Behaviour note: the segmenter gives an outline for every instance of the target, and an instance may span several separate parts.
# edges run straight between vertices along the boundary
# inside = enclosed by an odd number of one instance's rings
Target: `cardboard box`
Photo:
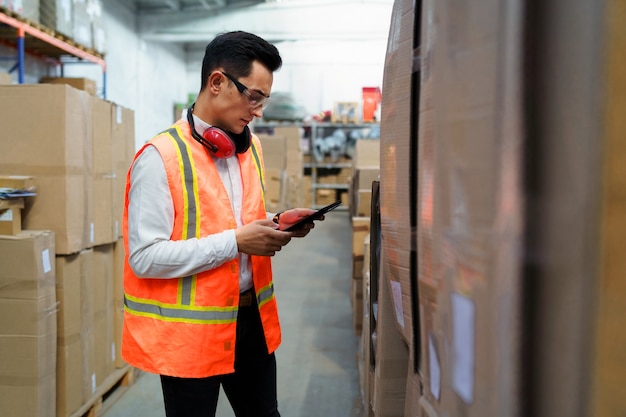
[[[21,232],[21,212],[24,206],[24,198],[6,199],[0,199],[0,235],[15,235]]]
[[[376,342],[374,373],[374,389],[372,397],[372,407],[376,417],[404,417],[408,363],[409,359],[409,352],[408,347],[397,330],[395,308],[390,289],[386,281],[386,277],[382,275],[378,298],[378,308],[376,320],[375,338]],[[383,258],[381,264],[385,264],[384,254],[380,254]]]
[[[602,200],[603,211],[600,225],[601,235],[601,252],[598,270],[602,271],[601,278],[596,281],[599,302],[592,303],[597,314],[595,321],[596,335],[593,348],[593,385],[591,398],[592,408],[589,415],[602,416],[609,416],[626,410],[626,397],[620,387],[626,386],[626,335],[622,329],[623,320],[626,315],[626,283],[623,278],[626,273],[626,260],[623,254],[623,238],[626,234],[626,200],[624,193],[626,182],[626,173],[623,162],[626,157],[626,147],[623,140],[626,130],[622,117],[623,112],[626,107],[626,83],[622,70],[626,64],[626,58],[622,52],[626,46],[626,28],[620,23],[626,16],[626,5],[618,2],[611,2],[605,16],[610,16],[605,33],[608,39],[604,41],[611,49],[603,56],[608,63],[606,72],[606,85],[610,85],[603,108],[607,110],[601,130],[607,135],[601,140],[604,155],[602,179],[604,194]]]
[[[83,374],[83,350],[80,335],[75,335],[75,337],[65,340],[63,344],[57,345],[57,370],[56,414],[57,417],[71,417],[83,404],[82,382]]]
[[[0,175],[25,175],[35,177],[37,182],[37,196],[26,199],[22,225],[24,229],[54,231],[57,240],[55,246],[58,254],[69,254],[78,252],[89,245],[88,239],[92,221],[89,181],[92,161],[91,148],[91,102],[91,95],[66,85],[42,84],[25,84],[21,85],[0,86],[0,124],[15,137],[21,138],[4,145],[0,154]],[[37,115],[38,123],[32,124],[32,115]]]
[[[317,188],[316,191],[316,204],[319,206],[324,206],[332,203],[337,201],[336,194],[336,189],[327,189]]]
[[[522,378],[520,333],[525,327],[522,321],[520,274],[524,270],[519,252],[526,239],[522,229],[524,204],[520,186],[523,182],[519,144],[524,141],[521,73],[523,53],[522,19],[515,5],[499,3],[473,3],[463,11],[442,3],[427,3],[422,15],[420,90],[417,162],[419,169],[417,189],[413,195],[417,202],[418,282],[420,330],[418,343],[420,348],[419,372],[423,387],[422,404],[431,404],[439,415],[464,415],[469,417],[519,414],[522,388]],[[381,172],[381,187],[386,178],[387,198],[391,198],[394,174],[399,180],[404,173],[394,169]],[[561,344],[547,342],[551,332],[544,332],[539,343],[561,351]],[[562,385],[564,380],[555,374],[551,381],[541,378],[550,389]],[[547,412],[552,415],[572,415],[578,411]],[[389,147],[385,160],[397,160]],[[551,274],[551,287],[563,289]],[[460,26],[466,28],[465,36],[455,37]],[[536,227],[544,237],[550,227]],[[540,314],[542,324],[550,319],[550,314]],[[554,256],[549,259],[566,259],[569,264],[571,257]],[[566,322],[579,323],[573,315]],[[533,386],[547,396],[552,394]],[[568,287],[573,275],[567,275]],[[396,156],[405,153],[396,149]],[[394,192],[402,194],[398,186]]]
[[[0,236],[0,279],[0,289],[5,297],[20,299],[28,299],[44,297],[55,293],[54,233],[50,231],[41,231],[25,230],[15,236]]]
[[[357,280],[353,279],[351,282],[351,304],[352,308],[353,328],[357,336],[361,335],[362,331],[363,323],[363,288],[362,279]]]
[[[306,188],[306,181],[304,176],[288,175],[287,178],[287,189],[285,195],[285,208],[302,207],[311,207],[311,205],[306,203],[307,198],[311,199],[310,188]]]
[[[122,237],[122,222],[124,207],[124,198],[127,174],[132,163],[135,153],[135,128],[134,111],[114,103],[112,103],[111,109],[112,113],[111,120],[112,125],[111,132],[112,136],[111,140],[113,152],[114,177],[112,193],[113,227],[115,236]]]
[[[19,175],[0,175],[0,188],[9,188],[17,190],[21,190],[36,191],[36,182],[35,178],[31,176]]]
[[[303,161],[302,140],[302,128],[298,126],[279,126],[274,128],[274,135],[284,137],[286,141],[285,143],[286,147],[286,170],[288,176],[298,178],[303,176],[304,165]]]
[[[114,246],[114,282],[113,307],[114,329],[114,342],[115,346],[114,351],[115,353],[114,364],[116,368],[123,368],[127,363],[122,359],[121,352],[121,344],[124,310],[124,298],[123,275],[125,252],[123,239],[119,239]]]
[[[353,258],[357,257],[362,260],[364,256],[365,240],[370,231],[370,217],[352,217],[351,221],[352,225],[352,252]]]
[[[353,211],[353,215],[357,217],[369,217],[371,214],[371,197],[372,193],[371,190],[359,190],[355,193],[356,197],[356,203]]]
[[[263,158],[266,170],[277,170],[281,171],[286,170],[287,162],[287,154],[286,139],[284,136],[270,135],[263,134],[258,136],[261,143]]]
[[[45,84],[66,84],[80,90],[86,91],[90,94],[95,96],[97,93],[96,88],[96,84],[95,80],[84,78],[55,77],[44,77],[40,79],[40,83]]]
[[[412,171],[417,157],[417,137],[412,137],[412,123],[415,119],[411,96],[420,90],[412,83],[413,77],[414,24],[415,16],[414,3],[407,0],[398,0],[394,4],[383,77],[380,146],[379,150],[381,218],[382,232],[385,238],[382,242],[382,250],[385,254],[384,275],[391,286],[397,327],[408,346],[413,346],[414,331],[411,298],[411,287],[417,283],[411,283],[411,253],[416,247],[412,222],[412,214],[416,208],[412,206],[414,191],[411,187],[411,179],[416,177],[417,173]],[[363,153],[357,148],[359,163],[369,166],[376,166],[376,161],[369,160],[365,163],[361,161]],[[367,141],[362,142],[356,145],[367,145]]]
[[[288,185],[286,171],[274,169],[266,169],[265,174],[265,194],[266,210],[272,212],[285,211],[288,207],[286,201],[287,201],[286,196]]]
[[[377,166],[362,166],[354,168],[349,189],[350,199],[350,207],[351,215],[357,217],[369,217],[371,212],[371,197],[372,183],[378,180],[380,172],[380,168]]]
[[[380,174],[380,166],[372,166],[358,165],[353,171],[353,185],[356,190],[364,190],[371,191],[373,182],[379,180]]]
[[[373,323],[372,311],[377,307],[371,303],[370,282],[371,275],[368,273],[364,275],[362,282],[363,288],[363,309],[362,330],[361,337],[359,341],[359,351],[361,354],[361,359],[359,362],[359,370],[361,394],[364,410],[364,417],[374,417],[374,412],[372,408],[374,385],[374,378],[375,362],[373,348],[375,341],[372,336],[375,332],[375,326]]]
[[[81,294],[80,298],[81,302],[81,343],[83,354],[82,358],[83,362],[83,372],[81,380],[82,390],[82,403],[88,402],[94,395],[98,387],[96,374],[97,370],[96,360],[95,311],[94,307],[96,300],[94,277],[95,269],[94,252],[93,248],[82,250],[79,256],[80,260],[81,274]]]
[[[8,360],[0,361],[0,402],[3,414],[9,415],[54,417],[56,389],[55,377],[57,309],[55,291],[54,233],[50,231],[25,231],[15,236],[0,236],[0,314],[6,319],[0,322],[0,355]]]
[[[92,122],[93,129],[92,140],[93,170],[91,180],[91,184],[93,195],[93,236],[90,236],[90,240],[94,246],[108,244],[116,241],[118,237],[115,228],[113,216],[113,191],[116,174],[113,161],[112,112],[112,104],[95,96],[92,101]]]
[[[383,145],[383,141],[376,139],[360,139],[356,141],[355,146],[354,153],[352,158],[353,162],[353,171],[362,167],[375,167],[380,166],[381,148]],[[381,132],[382,130],[382,123],[381,125]]]
[[[114,244],[107,244],[93,247],[93,274],[90,278],[93,292],[93,321],[96,386],[101,386],[104,381],[114,370],[115,352],[114,327],[114,279],[115,269]]]
[[[13,80],[11,74],[1,71],[0,72],[0,84],[12,84],[13,82]]]
[[[57,329],[57,377],[56,381],[57,387],[56,405],[57,411],[57,416],[67,417],[73,414],[83,403],[82,387],[83,369],[83,352],[81,338],[81,259],[79,254],[56,256],[56,293],[59,306]]]

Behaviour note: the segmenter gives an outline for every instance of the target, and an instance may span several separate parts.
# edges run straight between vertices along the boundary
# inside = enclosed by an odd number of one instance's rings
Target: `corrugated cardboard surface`
[[[5,188],[11,188],[19,190],[27,190],[36,191],[36,182],[34,178],[30,176],[18,175],[0,175],[0,187]]]
[[[380,166],[380,153],[381,141],[377,139],[358,139],[355,144],[354,155],[353,153],[352,161],[353,169],[357,169],[363,167],[375,167]]]
[[[113,103],[111,107],[111,121],[112,125],[111,132],[112,136],[111,140],[113,153],[114,179],[113,184],[112,211],[114,235],[118,237],[122,237],[122,220],[124,208],[124,198],[127,173],[131,165],[135,152],[135,130],[134,111],[117,104]]]
[[[411,101],[414,10],[412,1],[396,1],[394,4],[384,71],[380,147],[380,164],[381,220],[383,231],[383,248],[386,260],[382,271],[384,279],[394,283],[393,301],[396,305],[395,309],[398,328],[408,346],[412,346],[413,334],[410,271],[410,253],[414,246],[411,227],[410,184],[411,176],[416,174],[411,171],[411,162],[415,144],[411,144]]]
[[[54,233],[49,231],[24,231],[16,236],[0,236],[0,310],[8,309],[3,316],[12,318],[4,321],[0,325],[0,355],[5,359],[0,362],[0,402],[3,414],[12,415],[55,416],[56,381],[55,383],[57,309],[55,291]]]
[[[626,398],[623,394],[623,388],[626,384],[626,332],[622,329],[626,315],[626,258],[623,253],[626,230],[626,160],[626,124],[623,116],[626,111],[626,56],[624,52],[626,48],[626,3],[618,1],[610,1],[606,13],[608,24],[607,43],[609,52],[607,56],[608,77],[606,81],[607,93],[607,101],[604,173],[604,210],[602,222],[602,248],[600,289],[599,294],[595,356],[595,371],[593,389],[593,399],[590,415],[605,417],[618,415],[626,413]]]
[[[26,229],[52,229],[56,236],[56,249],[58,254],[69,254],[78,252],[87,246],[92,222],[92,218],[89,186],[92,160],[91,139],[92,130],[91,105],[92,97],[86,93],[68,86],[51,84],[31,85],[20,85],[0,86],[0,124],[9,136],[2,144],[0,155],[0,174],[33,176],[37,184],[37,196],[27,199],[22,226]]]
[[[92,289],[94,292],[94,303],[93,307],[94,321],[95,356],[96,360],[96,385],[100,386],[103,382],[114,370],[115,349],[114,332],[114,317],[113,310],[115,261],[114,256],[114,244],[95,246],[93,250],[94,268],[94,274],[91,278],[93,284]]]
[[[520,260],[518,254],[523,238],[521,211],[521,127],[520,64],[522,51],[520,30],[522,14],[517,3],[484,2],[459,4],[447,1],[425,3],[421,70],[422,82],[419,124],[418,242],[421,351],[420,371],[427,403],[432,404],[440,415],[487,416],[516,415],[519,410],[521,327],[520,298]]]
[[[24,206],[24,198],[13,198],[11,199],[0,199],[0,235],[15,235],[21,232],[21,212]]]
[[[261,143],[264,163],[266,170],[270,169],[281,170],[281,171],[286,169],[287,161],[287,153],[286,138],[283,136],[260,134],[258,136]]]
[[[0,84],[12,84],[13,82],[11,74],[1,71],[0,72]]]
[[[406,386],[409,355],[408,347],[397,330],[395,308],[390,289],[382,276],[378,294],[378,308],[376,316],[376,328],[373,329],[375,342],[374,375],[372,401],[372,407],[376,417],[404,417]],[[385,253],[381,253],[381,264],[385,263]]]
[[[83,250],[80,254],[81,270],[81,341],[83,354],[82,358],[83,364],[83,372],[81,381],[82,389],[82,404],[88,402],[94,394],[97,388],[95,334],[95,308],[94,273],[95,269],[94,250],[91,248]]]
[[[274,135],[284,137],[286,141],[286,168],[288,176],[298,178],[303,177],[303,153],[301,144],[302,138],[302,128],[297,126],[282,126],[274,128]]]
[[[40,80],[41,83],[52,84],[66,84],[71,86],[77,89],[85,91],[92,95],[96,96],[96,84],[95,80],[84,78],[55,77],[45,77]]]
[[[116,174],[114,170],[113,156],[112,115],[112,103],[94,96],[92,103],[93,133],[92,137],[93,161],[93,170],[91,184],[93,191],[94,210],[93,245],[101,245],[111,243],[117,240],[113,216],[113,189]]]
[[[421,397],[422,389],[421,381],[418,373],[414,371],[415,365],[415,361],[413,352],[410,352],[407,376],[406,393],[404,417],[417,417],[422,415],[420,411],[421,407],[419,403]]]
[[[123,275],[125,252],[123,241],[123,239],[119,239],[114,246],[114,292],[113,299],[114,321],[114,333],[115,355],[114,363],[116,368],[122,368],[126,363],[121,356],[121,341],[123,322],[124,289],[123,286]]]
[[[80,331],[81,331],[81,302],[80,298],[81,272],[80,254],[56,256],[56,269],[57,273],[56,286],[57,299],[59,303],[57,349],[57,394],[56,398],[57,416],[69,416],[83,404],[82,390],[83,356]]]

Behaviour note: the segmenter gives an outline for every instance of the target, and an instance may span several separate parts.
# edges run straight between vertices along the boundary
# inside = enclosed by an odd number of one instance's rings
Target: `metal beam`
[[[140,16],[138,20],[139,32],[143,40],[184,43],[189,46],[194,43],[205,43],[218,33],[235,28],[255,33],[275,43],[289,41],[362,41],[378,40],[381,32],[388,33],[392,0],[363,2],[358,0],[338,2],[319,0],[290,3],[266,3],[233,11],[229,6],[218,13],[185,11],[169,16]]]
[[[165,0],[165,4],[173,11],[174,11],[178,12],[182,10],[181,3],[180,1],[174,0]]]

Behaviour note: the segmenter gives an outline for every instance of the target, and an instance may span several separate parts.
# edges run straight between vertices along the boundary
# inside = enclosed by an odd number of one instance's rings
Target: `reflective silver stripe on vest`
[[[273,297],[274,293],[274,289],[273,284],[270,284],[270,285],[257,294],[258,305],[260,306],[271,299]]]
[[[188,148],[185,142],[180,136],[178,130],[174,128],[167,129],[167,132],[175,141],[179,149],[184,171],[184,186],[186,190],[187,198],[187,222],[186,239],[196,237],[196,219],[198,204],[196,199],[194,183],[195,176]],[[191,305],[192,282],[193,276],[182,277],[181,304],[186,305]]]
[[[136,302],[125,297],[124,304],[127,309],[131,310],[133,314],[144,315],[167,321],[188,322],[192,323],[229,322],[236,320],[238,312],[236,307],[204,309],[185,309],[170,307],[149,303]]]

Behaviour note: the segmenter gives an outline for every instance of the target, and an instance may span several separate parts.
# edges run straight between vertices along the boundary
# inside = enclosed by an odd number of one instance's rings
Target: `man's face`
[[[248,76],[244,78],[236,78],[230,74],[222,72],[223,82],[220,89],[219,100],[217,100],[213,124],[237,134],[242,132],[245,126],[249,124],[255,117],[260,118],[263,113],[263,99],[269,97],[273,81],[273,74],[262,65],[255,61],[252,66],[252,70]],[[234,79],[237,83],[231,80]]]

